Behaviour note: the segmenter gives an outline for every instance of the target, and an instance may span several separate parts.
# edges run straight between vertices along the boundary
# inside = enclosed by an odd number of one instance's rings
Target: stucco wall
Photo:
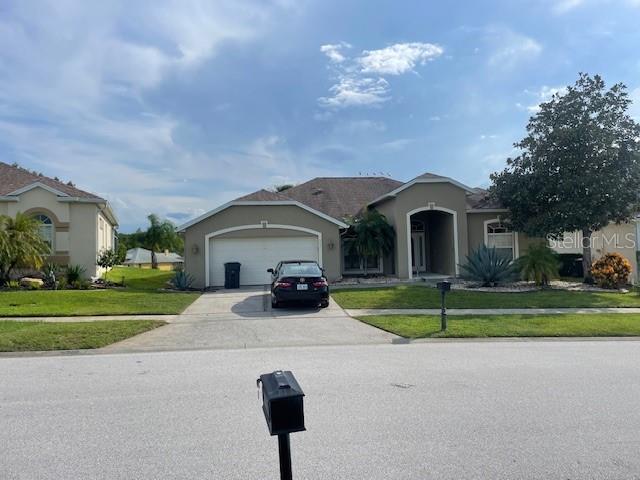
[[[70,263],[74,265],[82,265],[85,269],[85,277],[94,276],[98,274],[96,263],[97,253],[97,208],[94,204],[70,203],[70,219],[69,242]]]
[[[262,221],[266,221],[270,224],[289,225],[311,229],[322,233],[322,250],[323,264],[329,280],[333,281],[341,278],[340,234],[338,226],[322,218],[299,207],[291,205],[253,205],[251,206],[232,206],[187,228],[184,234],[185,242],[185,268],[194,278],[194,286],[198,288],[205,288],[205,250],[209,246],[204,244],[206,235],[223,229],[245,225],[260,225]],[[242,231],[226,234],[227,237],[234,235],[254,236],[278,235],[278,231],[270,231],[273,229],[259,229],[261,230]],[[279,230],[280,235],[293,236],[299,234],[290,230]]]
[[[484,222],[490,220],[494,220],[500,217],[504,217],[505,213],[492,213],[468,213],[469,243],[469,252],[477,248],[484,243]],[[516,257],[520,256],[525,254],[528,248],[532,243],[541,242],[544,240],[542,239],[528,236],[521,232],[516,232]],[[461,258],[461,263],[464,261]]]
[[[433,202],[434,209],[443,208],[455,211],[457,215],[458,251],[460,262],[468,252],[468,242],[466,206],[466,195],[464,190],[450,183],[418,183],[397,194],[397,196],[376,206],[378,210],[386,216],[395,229],[397,245],[396,252],[396,267],[397,275],[401,278],[409,278],[409,253],[407,243],[407,223],[406,216],[408,212],[422,207],[426,208]]]

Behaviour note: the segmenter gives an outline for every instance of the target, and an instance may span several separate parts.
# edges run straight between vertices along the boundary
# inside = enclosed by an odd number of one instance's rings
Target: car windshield
[[[284,264],[281,269],[281,275],[286,276],[308,276],[312,277],[317,276],[322,276],[322,272],[318,265],[314,263],[303,263],[299,264]]]

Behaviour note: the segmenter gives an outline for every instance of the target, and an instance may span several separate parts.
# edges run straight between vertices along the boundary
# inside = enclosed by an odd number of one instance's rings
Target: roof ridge
[[[38,183],[42,183],[52,188],[57,188],[53,185],[48,185],[47,181],[52,183],[59,187],[64,194],[68,195],[70,194],[64,190],[71,189],[88,197],[104,200],[102,197],[91,192],[86,191],[79,188],[72,182],[70,181],[66,183],[59,179],[45,175],[41,172],[37,172],[23,167],[17,163],[11,164],[1,161],[0,162],[0,167],[11,169],[29,177],[32,181],[13,190],[13,191]],[[6,192],[7,195],[12,192]]]

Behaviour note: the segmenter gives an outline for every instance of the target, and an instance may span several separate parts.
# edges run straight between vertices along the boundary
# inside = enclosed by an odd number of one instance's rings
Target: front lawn
[[[161,326],[166,322],[150,320],[136,320],[126,321],[108,321],[61,323],[28,322],[0,321],[0,352],[27,351],[67,350],[100,348]]]
[[[106,279],[114,283],[121,284],[124,280],[124,287],[137,290],[157,290],[165,287],[167,283],[174,275],[174,271],[167,271],[148,269],[144,269],[133,267],[126,267],[118,266],[110,270],[106,275]]]
[[[640,307],[640,295],[634,292],[627,293],[611,292],[590,292],[551,290],[512,293],[502,292],[487,292],[463,290],[453,290],[447,294],[447,308],[549,308],[578,307]],[[440,293],[436,288],[419,285],[400,285],[402,286],[333,290],[332,298],[343,308],[356,309],[371,309],[394,308],[404,309],[415,308],[440,308]]]
[[[357,318],[361,321],[406,338],[483,337],[588,337],[611,336],[640,336],[640,314],[562,314],[560,315],[493,315],[471,316],[447,316],[447,332],[440,332],[440,316],[402,315],[370,316]]]
[[[0,292],[0,317],[53,316],[162,314],[179,314],[200,295],[195,292],[166,292],[158,291],[174,273],[172,272],[121,267],[116,267],[108,275],[109,280],[120,283],[123,277],[125,278],[125,287],[116,289],[92,290],[58,290],[6,291]]]

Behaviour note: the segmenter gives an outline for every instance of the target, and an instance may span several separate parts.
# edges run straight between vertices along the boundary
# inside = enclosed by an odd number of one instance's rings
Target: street
[[[450,342],[404,345],[335,346],[5,358],[0,359],[1,479],[278,479],[277,439],[268,435],[256,386],[257,375],[281,368],[293,371],[305,392],[306,431],[291,435],[294,478],[307,479],[550,479],[640,479],[640,341],[505,341],[501,342]]]

